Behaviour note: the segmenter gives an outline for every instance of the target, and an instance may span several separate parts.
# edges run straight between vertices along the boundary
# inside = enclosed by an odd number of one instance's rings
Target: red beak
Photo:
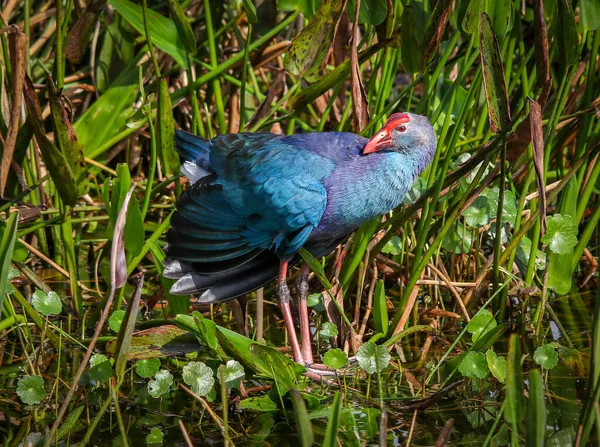
[[[391,137],[389,132],[386,127],[382,129],[382,130],[375,135],[368,141],[363,150],[364,155],[376,152],[382,148],[388,146],[391,141]]]

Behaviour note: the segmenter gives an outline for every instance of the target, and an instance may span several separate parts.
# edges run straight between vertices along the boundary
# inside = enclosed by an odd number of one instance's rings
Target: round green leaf
[[[89,364],[90,362],[90,367],[98,366],[99,365],[106,361],[110,361],[109,360],[104,354],[94,354],[90,359]]]
[[[119,332],[122,323],[126,312],[123,310],[117,310],[113,312],[109,318],[109,325],[110,329],[117,333]]]
[[[18,447],[44,447],[46,438],[42,433],[38,432],[29,432],[27,436],[22,439]]]
[[[15,243],[12,256],[12,260],[16,262],[24,262],[27,258],[29,254],[29,250],[24,246],[24,244],[17,239]]]
[[[467,327],[467,331],[472,334],[472,338],[474,342],[487,332],[496,327],[497,323],[494,318],[492,314],[486,309],[481,309],[478,313],[474,318],[472,318]]]
[[[393,255],[398,255],[402,254],[402,240],[400,237],[396,236],[392,236],[392,237],[381,250],[383,253],[387,253]]]
[[[473,204],[466,209],[463,214],[468,225],[475,228],[479,228],[488,224],[495,215],[492,205],[488,197],[481,195],[473,202]]]
[[[226,388],[229,389],[240,387],[239,386],[242,380],[245,376],[244,368],[238,361],[234,360],[229,360],[226,365],[221,365],[218,369],[217,373],[217,377],[221,382],[221,376],[223,376]]]
[[[574,248],[578,241],[577,237],[578,231],[576,223],[570,215],[564,215],[556,214],[553,216],[547,216],[546,221],[547,229],[546,234],[542,237],[541,241],[548,246],[553,253],[562,254],[567,254]]]
[[[312,307],[317,312],[323,312],[325,309],[323,302],[322,295],[321,293],[313,293],[315,294],[310,294],[307,298],[306,302],[308,307]]]
[[[141,377],[146,378],[151,378],[159,371],[161,363],[158,358],[150,358],[136,361],[135,366],[135,370],[137,374]]]
[[[39,376],[24,376],[17,382],[17,394],[24,403],[28,405],[35,405],[41,403],[46,396],[46,392],[44,388],[44,379]]]
[[[160,429],[155,427],[153,428],[152,428],[150,433],[146,436],[146,443],[149,444],[162,443],[163,441],[164,435]]]
[[[322,324],[321,329],[319,333],[322,338],[327,338],[336,337],[338,334],[338,330],[336,326],[332,323],[330,322],[326,322]]]
[[[159,398],[168,393],[173,383],[173,375],[167,370],[162,370],[156,373],[154,380],[149,381],[147,386],[148,392],[151,396],[155,398]]]
[[[499,356],[492,350],[488,350],[486,353],[486,359],[488,367],[494,377],[502,383],[504,383],[506,379],[507,371],[507,362],[505,357]]]
[[[389,364],[391,357],[386,347],[381,345],[377,345],[372,342],[367,342],[359,348],[356,354],[356,358],[361,368],[365,370],[367,373],[372,374],[376,372],[380,372]]]
[[[547,344],[539,347],[535,351],[533,357],[534,361],[543,368],[548,370],[552,369],[557,365],[558,361],[558,355],[555,349],[552,345]]]
[[[470,351],[472,352],[467,352],[458,367],[459,371],[467,378],[476,378],[483,379],[488,376],[489,371],[485,355],[483,353]]]
[[[213,370],[201,362],[191,362],[183,368],[183,379],[186,384],[189,385],[194,393],[200,396],[206,396],[213,389],[214,383]]]
[[[530,259],[531,249],[531,240],[525,236],[520,240],[517,250],[517,260],[521,262],[524,265],[528,265]],[[535,260],[535,270],[544,270],[546,265],[546,253],[538,249]]]
[[[6,285],[6,290],[4,291],[8,294],[14,293],[15,289],[11,282],[11,280],[16,278],[20,276],[20,271],[15,268],[11,265],[9,266],[8,277],[8,281]]]
[[[309,307],[313,307],[317,305],[322,302],[322,295],[319,293],[313,293],[308,296],[306,302],[307,300],[307,306]]]
[[[509,445],[509,439],[508,424],[502,424],[502,425],[496,434],[492,437],[491,444],[492,447],[496,447],[505,446]]]
[[[96,381],[101,383],[105,383],[109,381],[113,374],[113,370],[112,365],[110,361],[105,355],[101,354],[94,354],[90,359],[90,365],[89,374],[90,378]]]
[[[327,351],[323,357],[323,363],[327,366],[334,369],[339,369],[345,367],[348,363],[348,358],[345,352],[338,348],[334,348],[336,349],[331,349]]]
[[[472,240],[472,230],[467,228],[467,226],[462,223],[458,222],[454,228],[448,232],[442,241],[442,246],[445,250],[456,253],[456,254],[467,253],[471,250]]]
[[[62,303],[59,296],[55,292],[51,291],[47,294],[43,291],[37,288],[33,295],[32,300],[32,304],[35,309],[40,313],[44,315],[55,315],[59,314],[62,310]]]

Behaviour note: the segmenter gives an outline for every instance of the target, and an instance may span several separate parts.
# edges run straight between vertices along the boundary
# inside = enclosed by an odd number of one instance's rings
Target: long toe
[[[307,373],[313,374],[317,376],[324,377],[344,376],[348,375],[352,375],[352,372],[346,368],[342,369],[338,369],[338,370],[330,368],[325,365],[321,364],[312,363],[312,364],[306,366]]]

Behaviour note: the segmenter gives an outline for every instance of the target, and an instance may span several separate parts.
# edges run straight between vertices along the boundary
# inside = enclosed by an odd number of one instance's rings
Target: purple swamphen
[[[384,127],[369,140],[351,133],[330,132],[299,134],[288,136],[269,133],[246,133],[219,135],[210,141],[180,130],[176,135],[177,150],[185,161],[182,169],[193,185],[182,195],[171,221],[172,227],[169,232],[165,277],[177,279],[170,292],[183,295],[200,293],[199,303],[213,303],[228,300],[255,290],[277,278],[277,293],[290,340],[295,361],[310,366],[313,361],[306,299],[308,291],[308,270],[303,267],[297,283],[302,346],[299,345],[290,308],[290,292],[286,282],[288,268],[296,261],[298,248],[303,247],[316,257],[327,255],[345,238],[363,223],[398,206],[415,179],[432,161],[436,148],[436,139],[432,126],[426,117],[409,113],[396,113],[389,118]]]

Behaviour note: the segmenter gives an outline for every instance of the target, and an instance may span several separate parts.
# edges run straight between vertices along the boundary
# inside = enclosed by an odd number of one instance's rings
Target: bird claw
[[[349,375],[352,373],[346,369],[335,369],[327,367],[326,365],[314,363],[304,365],[310,378],[314,375],[318,377],[327,377],[344,376]]]

